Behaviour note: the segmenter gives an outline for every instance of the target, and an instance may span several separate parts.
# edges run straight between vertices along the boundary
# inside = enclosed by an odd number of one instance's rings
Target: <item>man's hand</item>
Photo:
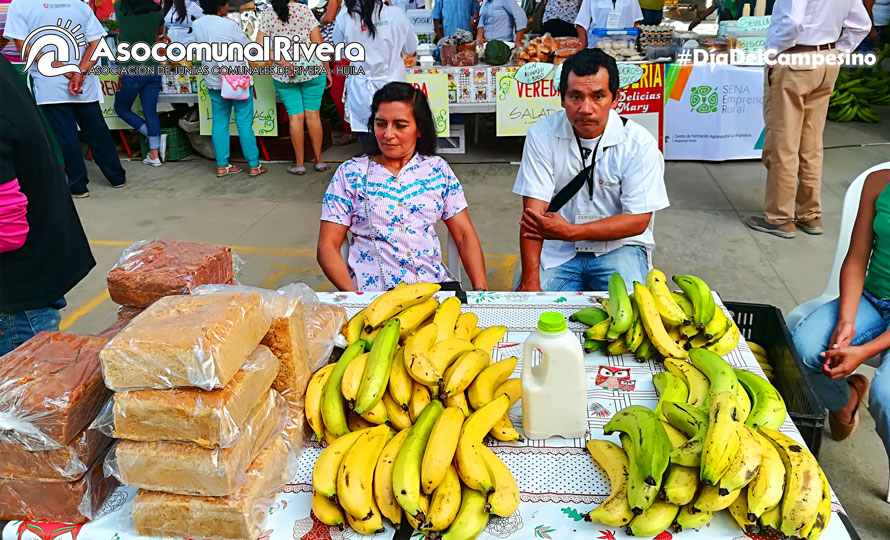
[[[83,79],[83,74],[79,73],[73,73],[69,80],[68,85],[68,90],[70,94],[74,95],[78,95],[83,93],[82,87]]]
[[[861,346],[846,346],[832,349],[820,354],[824,359],[822,369],[826,376],[834,380],[840,380],[851,374],[863,363],[871,356]]]
[[[849,346],[855,335],[856,330],[854,324],[849,322],[839,321],[836,326],[830,338],[829,343],[830,350]]]
[[[522,292],[540,292],[542,291],[539,279],[537,275],[534,278],[526,280],[525,279],[521,280],[519,286],[517,287],[517,291]]]
[[[557,213],[540,212],[530,208],[525,208],[520,224],[522,237],[534,240],[555,240],[574,241],[573,235],[575,226],[569,223],[564,217]]]
[[[872,25],[871,31],[870,31],[867,38],[874,42],[877,43],[879,42],[879,35],[876,26]]]

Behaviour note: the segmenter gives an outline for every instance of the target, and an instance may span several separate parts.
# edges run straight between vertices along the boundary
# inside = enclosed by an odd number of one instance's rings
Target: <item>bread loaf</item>
[[[109,446],[112,440],[100,432],[89,429],[85,429],[67,445],[59,449],[42,451],[30,451],[15,443],[0,443],[0,477],[43,481],[48,482],[68,482],[80,479],[88,469]]]
[[[226,386],[269,329],[270,322],[265,314],[259,294],[237,295],[171,296],[160,299],[136,317],[108,343],[100,355],[105,384],[115,391],[152,388],[156,389],[190,386],[209,390]]]
[[[267,398],[269,388],[279,371],[279,361],[266,346],[260,345],[255,349],[246,362],[234,377],[224,388],[210,391],[194,388],[180,388],[165,390],[138,390],[119,392],[114,395],[114,428],[113,433],[116,438],[138,441],[164,441],[191,442],[207,448],[229,447],[237,442],[249,414]]]
[[[220,496],[230,495],[242,487],[247,482],[246,470],[273,433],[280,431],[283,427],[282,422],[286,417],[284,400],[275,391],[270,391],[266,401],[254,411],[243,429],[241,438],[228,449],[208,449],[190,443],[120,441],[108,465],[125,485],[151,490],[187,495]]]

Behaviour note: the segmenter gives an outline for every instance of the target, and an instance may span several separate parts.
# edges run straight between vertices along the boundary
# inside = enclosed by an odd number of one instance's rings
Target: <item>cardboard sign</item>
[[[425,74],[407,74],[407,81],[422,91],[427,98],[433,115],[437,136],[442,137],[448,137],[450,133],[449,100],[448,95],[448,82],[446,74],[440,74],[427,73]]]
[[[561,102],[557,84],[555,84],[552,72],[544,78],[531,84],[525,84],[518,81],[513,73],[498,72],[497,77],[496,112],[497,136],[522,136],[526,134],[530,126],[540,119],[561,110]]]
[[[119,86],[119,75],[99,75],[99,86],[102,93],[103,99],[100,105],[106,124],[110,130],[132,129],[134,128],[120,118],[116,113],[114,108],[116,93]],[[131,108],[135,114],[142,116],[141,102],[138,95]]]

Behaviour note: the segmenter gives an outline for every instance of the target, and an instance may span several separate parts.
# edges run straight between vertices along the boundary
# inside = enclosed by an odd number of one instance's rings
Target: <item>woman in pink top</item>
[[[456,243],[465,269],[475,290],[486,290],[487,284],[482,249],[468,212],[462,186],[445,160],[435,155],[436,135],[432,114],[424,94],[405,82],[390,82],[376,92],[373,98],[368,129],[374,133],[368,154],[347,161],[338,168],[324,196],[317,250],[318,261],[327,278],[341,291],[377,291],[390,289],[401,283],[454,281],[456,276],[449,276],[442,262],[440,242],[433,227],[442,219]],[[353,235],[347,264],[339,254],[348,230]]]

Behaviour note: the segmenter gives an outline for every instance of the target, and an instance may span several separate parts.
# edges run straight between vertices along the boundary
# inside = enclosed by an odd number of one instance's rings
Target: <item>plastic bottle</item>
[[[529,336],[524,343],[523,364],[521,375],[522,389],[522,423],[525,436],[530,439],[543,439],[557,435],[566,438],[581,438],[588,431],[587,410],[587,386],[582,347],[578,338],[568,330],[565,318],[560,313],[548,312],[540,316],[536,331]]]

